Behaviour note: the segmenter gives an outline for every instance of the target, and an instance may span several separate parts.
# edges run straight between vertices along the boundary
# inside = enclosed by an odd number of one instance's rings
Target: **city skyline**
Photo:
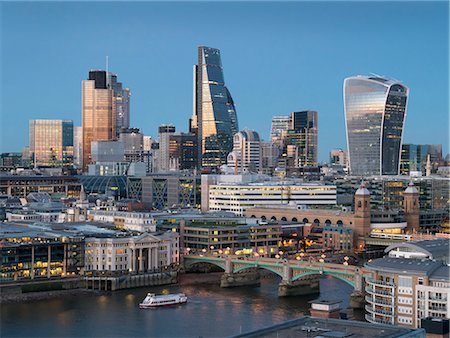
[[[130,125],[141,129],[145,135],[156,137],[158,125],[171,122],[181,131],[187,131],[192,109],[192,67],[196,62],[196,49],[200,44],[220,48],[225,69],[225,80],[232,92],[241,129],[252,128],[268,141],[272,116],[308,109],[319,111],[319,161],[325,161],[331,148],[346,148],[344,111],[342,94],[343,78],[373,72],[393,78],[397,78],[411,89],[403,143],[443,143],[444,157],[448,150],[448,123],[441,122],[448,119],[448,34],[445,29],[448,22],[448,3],[406,3],[398,4],[333,2],[324,7],[309,3],[258,4],[236,3],[229,5],[222,3],[142,3],[125,6],[119,3],[106,7],[102,3],[84,4],[2,4],[3,20],[3,59],[2,128],[1,151],[20,151],[27,143],[27,126],[30,119],[73,119],[75,127],[81,125],[81,82],[89,69],[104,68],[105,56],[110,58],[109,70],[117,74],[133,93]],[[225,17],[232,9],[236,12],[222,37],[207,31],[207,26],[190,20],[189,14],[200,9],[205,14],[220,9]],[[387,28],[367,20],[359,19],[364,14],[374,18],[379,15],[399,23],[396,34],[406,36],[389,45],[389,57],[380,52],[386,41]],[[104,20],[90,21],[100,10],[108,12],[115,26],[100,27]],[[192,24],[187,32],[188,38],[178,36],[188,20]],[[51,64],[61,69],[57,77],[50,77]],[[242,30],[244,18],[254,24],[251,29]],[[150,42],[132,46],[136,38],[145,42],[147,34],[151,36]],[[32,59],[22,51],[24,45],[34,51]],[[127,20],[116,20],[121,10],[127,12]],[[423,17],[420,32],[415,21],[419,14]],[[125,38],[119,50],[115,44],[117,37]],[[69,22],[60,29],[53,29],[62,20]],[[52,94],[42,101],[44,87]],[[11,124],[18,126],[22,132],[4,127]],[[89,28],[92,36],[80,39]],[[257,22],[269,18],[265,27]],[[37,38],[36,34],[45,34],[45,41]],[[323,13],[322,19],[317,16],[319,7]],[[313,29],[304,29],[313,22]],[[58,40],[61,45],[49,46]],[[339,24],[337,30],[332,30],[334,24]],[[361,32],[354,31],[354,27],[360,27]],[[81,14],[88,9],[83,20]],[[424,62],[425,55],[430,62]]]

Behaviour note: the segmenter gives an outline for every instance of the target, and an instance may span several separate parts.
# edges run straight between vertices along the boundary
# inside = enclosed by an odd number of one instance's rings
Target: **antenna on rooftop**
[[[109,80],[109,69],[108,71],[109,65],[109,58],[110,57],[106,56],[106,85],[109,89],[110,85]]]

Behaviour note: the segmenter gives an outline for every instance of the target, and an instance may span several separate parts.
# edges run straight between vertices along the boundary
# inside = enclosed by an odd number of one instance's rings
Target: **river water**
[[[310,307],[308,302],[318,296],[306,296],[279,298],[277,294],[278,278],[262,278],[260,287],[244,287],[225,289],[215,285],[202,284],[185,286],[175,285],[124,290],[103,294],[84,294],[76,296],[65,296],[60,298],[1,305],[0,337],[158,337],[225,337],[257,329],[301,316]],[[139,309],[138,305],[148,292],[160,293],[167,292],[173,293],[184,292],[188,297],[188,303],[180,306],[151,309]],[[342,307],[347,308],[352,287],[345,283],[331,277],[323,277],[321,281],[321,299],[334,300],[343,300]]]

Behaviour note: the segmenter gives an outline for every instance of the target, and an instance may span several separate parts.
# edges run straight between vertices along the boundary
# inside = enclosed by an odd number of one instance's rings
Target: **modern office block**
[[[206,167],[216,168],[226,163],[228,153],[232,150],[233,144],[233,136],[238,130],[238,125],[236,112],[233,100],[229,91],[225,85],[221,60],[219,49],[202,46],[198,47],[198,65],[194,66],[194,95],[193,115],[190,123],[190,131],[196,133],[198,140],[198,152],[199,166]]]
[[[29,125],[29,137],[30,153],[32,160],[32,165],[37,166],[52,166],[73,165],[73,121],[69,120],[30,120]]]
[[[239,174],[249,172],[258,172],[261,168],[261,141],[258,133],[252,130],[243,130],[233,136],[234,141],[233,150],[228,156],[228,166],[233,169],[235,174]]]
[[[344,101],[350,173],[357,176],[372,175],[395,175],[399,173],[402,138],[409,89],[398,81],[388,79],[377,76],[358,76],[346,78],[344,82]]]

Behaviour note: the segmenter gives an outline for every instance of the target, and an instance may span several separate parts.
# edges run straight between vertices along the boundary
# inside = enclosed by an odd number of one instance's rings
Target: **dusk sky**
[[[132,91],[131,112],[131,126],[140,128],[145,135],[157,136],[157,127],[163,123],[172,123],[181,131],[187,131],[188,120],[192,113],[192,67],[197,61],[197,46],[204,45],[221,49],[225,80],[235,102],[240,129],[251,128],[268,140],[272,115],[287,115],[290,111],[317,110],[319,115],[319,161],[328,160],[329,149],[346,147],[342,86],[345,77],[373,73],[397,79],[410,88],[403,143],[443,143],[444,157],[448,151],[449,103],[449,2],[332,2],[173,2],[169,3],[149,2],[84,2],[80,3],[42,2],[1,3],[1,125],[0,152],[19,151],[28,144],[28,120],[33,119],[72,119],[75,125],[81,125],[81,81],[87,78],[89,69],[105,69],[105,56],[109,56],[110,71],[118,74],[118,79]]]

